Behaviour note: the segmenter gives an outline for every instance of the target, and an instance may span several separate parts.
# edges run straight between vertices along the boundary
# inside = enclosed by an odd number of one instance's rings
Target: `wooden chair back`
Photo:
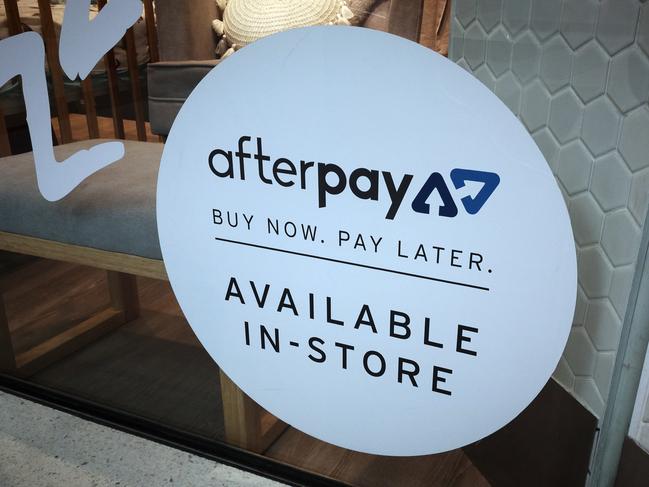
[[[49,0],[38,0],[39,13],[53,93],[54,108],[60,131],[60,143],[72,142],[72,128],[70,120],[69,105],[65,95],[64,75],[59,62],[58,42]],[[127,63],[131,95],[133,101],[137,138],[141,141],[147,141],[145,121],[145,97],[140,83],[134,31],[132,26],[127,31],[123,39],[126,47]],[[105,55],[103,61],[106,70],[113,125],[114,138],[125,139],[124,120],[121,110],[117,65],[112,48]],[[99,137],[99,126],[91,74],[80,82],[84,105],[88,135],[90,139]],[[154,8],[152,0],[143,0],[150,62],[156,62],[159,58]],[[4,0],[9,35],[16,35],[23,32],[17,0]],[[0,157],[11,155],[11,148],[5,118],[0,106]],[[106,4],[106,0],[97,0],[100,11]]]
[[[450,27],[450,16],[451,0],[392,0],[390,4],[388,27],[389,32],[419,43],[444,55],[448,54],[448,39]]]

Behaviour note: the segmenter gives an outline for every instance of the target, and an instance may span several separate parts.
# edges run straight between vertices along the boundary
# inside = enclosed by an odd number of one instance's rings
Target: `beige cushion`
[[[221,4],[226,4],[222,16],[223,20],[216,19],[213,23],[214,29],[218,35],[222,36],[217,51],[217,55],[226,55],[259,39],[275,33],[295,28],[318,25],[349,24],[353,14],[347,6],[346,0],[222,0]],[[232,49],[224,52],[224,47],[229,47]]]

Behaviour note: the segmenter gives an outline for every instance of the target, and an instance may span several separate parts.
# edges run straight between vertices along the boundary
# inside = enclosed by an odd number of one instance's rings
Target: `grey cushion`
[[[148,64],[148,82],[149,116],[153,133],[160,135],[168,135],[171,126],[181,106],[195,87],[219,61],[215,60],[201,61],[161,62]]]
[[[157,174],[164,144],[129,141],[123,141],[125,145],[125,157],[89,177],[64,198],[56,202],[50,202],[44,199],[37,188],[33,155],[28,153],[0,159],[0,230],[60,242],[157,259],[162,259],[156,225],[155,205]],[[58,160],[62,160],[80,149],[86,149],[100,142],[99,140],[89,140],[62,145],[54,149]]]

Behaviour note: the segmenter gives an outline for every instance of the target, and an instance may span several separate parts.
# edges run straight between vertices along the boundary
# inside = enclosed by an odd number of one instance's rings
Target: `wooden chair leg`
[[[127,322],[137,318],[140,310],[137,288],[136,277],[132,275],[114,271],[107,271],[108,283],[111,300],[111,307],[124,313],[124,320]]]
[[[2,290],[0,290],[0,371],[7,372],[14,371],[16,367],[16,362],[10,333],[8,320],[6,314]]]
[[[228,378],[221,370],[220,375],[221,391],[223,406],[226,441],[231,444],[258,453],[263,453],[284,431],[288,426],[280,420],[274,417],[251,399]]]
[[[22,377],[29,377],[43,368],[88,345],[116,329],[127,322],[137,318],[139,311],[139,302],[135,277],[127,274],[112,271],[108,271],[108,284],[111,301],[110,306],[55,336],[15,356],[14,370],[16,374]],[[4,342],[2,332],[0,330],[0,342]],[[8,334],[8,326],[3,327],[0,322],[0,328],[5,328]],[[11,339],[5,340],[11,347]]]

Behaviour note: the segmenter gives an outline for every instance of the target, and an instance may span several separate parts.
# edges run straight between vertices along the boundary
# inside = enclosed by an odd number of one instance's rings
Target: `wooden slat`
[[[6,250],[12,252],[95,267],[102,269],[123,272],[129,274],[163,280],[168,280],[163,261],[126,254],[95,249],[57,242],[5,232],[0,232],[0,250]]]
[[[222,399],[226,441],[231,444],[258,453],[262,453],[288,428],[286,424],[274,417],[251,399],[222,371],[220,371],[221,395]]]
[[[150,62],[159,62],[159,51],[155,15],[152,0],[143,0],[145,14],[145,18],[149,50]]]
[[[444,2],[446,0],[424,0],[423,4],[421,26],[421,30],[419,38],[419,43],[434,50],[437,35],[436,22],[437,14],[440,2]]]
[[[121,111],[118,82],[117,67],[113,49],[111,48],[106,53],[104,57],[104,63],[106,70],[108,81],[113,123],[114,137],[120,139],[124,139],[125,137],[124,123]],[[106,0],[98,0],[98,9],[101,10],[106,4]]]
[[[22,28],[20,18],[19,11],[16,0],[4,0],[5,12],[8,31],[10,36],[16,35],[22,32]],[[11,155],[11,149],[8,131],[4,114],[0,107],[0,157],[5,157]]]
[[[400,36],[413,41],[418,42],[419,38],[423,5],[423,0],[392,0],[390,4],[388,27],[388,31],[393,34]]]
[[[435,42],[434,49],[441,54],[448,57],[448,51],[450,31],[451,0],[438,0],[435,17],[436,21]]]
[[[22,377],[28,377],[43,368],[53,363],[95,341],[99,338],[121,326],[125,321],[123,312],[108,308],[98,313],[65,331],[49,339],[27,351],[19,354],[16,358],[16,374]]]
[[[6,123],[4,114],[0,106],[0,157],[5,157],[11,155],[11,149],[9,137],[8,130]]]
[[[22,28],[20,18],[19,11],[16,0],[4,0],[5,12],[9,34],[11,36],[16,35],[22,32]]]
[[[12,342],[10,331],[3,298],[2,289],[0,289],[0,371],[13,371],[16,365]]]
[[[121,110],[116,63],[113,50],[111,48],[104,57],[104,62],[106,69],[109,87],[109,91],[111,106],[114,134],[116,138],[123,139],[125,138],[125,132],[123,119]]]
[[[260,426],[261,430],[261,452],[264,452],[290,427],[285,423],[266,411],[262,409],[261,422]]]
[[[81,82],[87,124],[89,137],[91,139],[99,138],[99,128],[97,116],[95,100],[93,91],[91,73]]]
[[[122,312],[123,312],[126,321],[130,321],[138,317],[140,308],[136,279],[134,275],[112,271],[107,271],[108,284],[111,300],[111,307]]]
[[[133,28],[132,27],[127,30],[125,37],[127,54],[127,60],[131,91],[134,107],[136,122],[136,126],[137,136],[139,141],[147,141],[146,135],[144,111],[144,103],[141,91],[138,67],[137,60],[137,56],[135,40]]]
[[[54,25],[50,8],[49,0],[38,0],[39,9],[42,32],[45,44],[49,70],[54,90],[54,96],[57,115],[59,122],[62,143],[68,143],[72,141],[72,136],[67,102],[65,96],[63,73],[59,63],[58,46]]]
[[[255,407],[251,404],[252,400],[247,397],[229,378],[222,370],[220,376],[221,393],[223,409],[226,441],[231,444],[243,448],[259,453],[262,451],[261,434],[261,428],[260,407]]]

